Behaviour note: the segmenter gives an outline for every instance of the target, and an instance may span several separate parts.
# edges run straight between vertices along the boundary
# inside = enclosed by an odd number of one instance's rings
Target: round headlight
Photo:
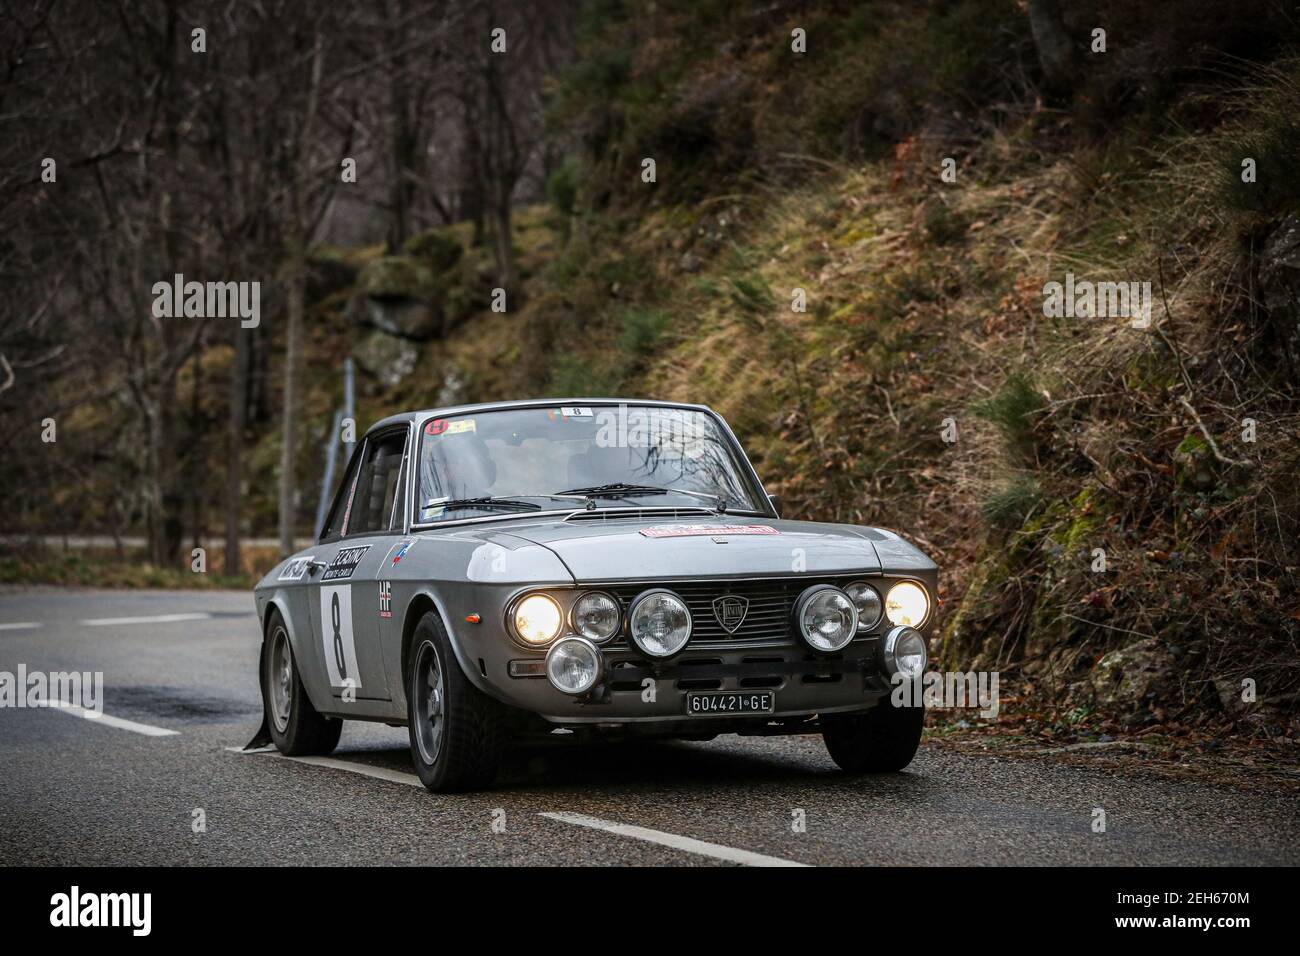
[[[858,623],[857,612],[853,602],[844,591],[832,586],[826,585],[809,588],[796,603],[795,618],[800,633],[806,642],[813,650],[823,653],[834,653],[840,651],[850,643],[856,632]]]
[[[673,593],[665,590],[652,590],[639,595],[632,604],[629,615],[629,636],[636,647],[648,656],[661,659],[673,656],[683,648],[690,636],[692,625],[690,612],[683,600]]]
[[[886,636],[883,645],[883,655],[887,671],[891,674],[901,674],[909,678],[917,678],[925,669],[928,657],[925,639],[920,632],[913,628],[899,625],[890,630]]]
[[[521,640],[533,645],[543,645],[549,643],[560,633],[562,625],[562,614],[557,602],[546,594],[534,593],[525,597],[516,604],[513,614],[514,631]]]
[[[858,631],[868,631],[878,624],[883,614],[883,603],[879,594],[874,587],[864,582],[855,582],[850,584],[845,588],[845,592],[855,605],[858,617]]]
[[[553,686],[564,693],[575,695],[584,693],[592,688],[600,679],[603,669],[601,653],[592,643],[584,638],[570,636],[557,641],[549,650],[545,660],[546,674]]]
[[[607,641],[616,634],[621,623],[621,613],[618,603],[609,595],[602,592],[590,592],[583,595],[575,604],[572,611],[572,627],[579,635],[595,642]]]
[[[903,625],[913,627],[922,625],[929,612],[929,599],[924,589],[914,582],[902,581],[890,588],[885,600],[885,612],[890,622],[896,625]]]

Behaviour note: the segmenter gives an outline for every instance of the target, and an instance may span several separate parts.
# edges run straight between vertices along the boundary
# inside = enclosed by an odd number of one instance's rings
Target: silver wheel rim
[[[415,685],[413,689],[413,702],[415,714],[415,734],[421,757],[426,765],[433,765],[440,755],[445,725],[445,690],[442,670],[439,664],[437,652],[432,643],[426,642],[420,647],[415,666]]]
[[[276,730],[281,733],[286,732],[291,710],[292,670],[292,658],[286,631],[281,626],[273,633],[268,678],[270,689],[271,714]]]

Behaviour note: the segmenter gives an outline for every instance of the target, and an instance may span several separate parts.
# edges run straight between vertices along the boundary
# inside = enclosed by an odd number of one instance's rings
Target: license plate
[[[775,694],[770,691],[754,691],[752,692],[696,692],[688,693],[686,699],[686,713],[691,716],[760,714],[775,712]]]

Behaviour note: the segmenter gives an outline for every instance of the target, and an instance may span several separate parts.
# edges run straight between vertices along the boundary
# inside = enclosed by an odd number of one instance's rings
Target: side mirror
[[[781,496],[769,493],[768,498],[772,508],[776,513],[778,517],[780,517],[781,511]]]

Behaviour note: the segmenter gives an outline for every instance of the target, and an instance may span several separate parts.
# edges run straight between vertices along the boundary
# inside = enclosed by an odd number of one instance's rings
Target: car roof
[[[518,400],[458,405],[404,412],[389,416],[376,422],[367,430],[367,434],[394,425],[436,416],[449,416],[480,412],[560,405],[590,406],[631,405],[690,409],[717,415],[708,406],[690,403],[628,398],[561,397],[553,398]]]

